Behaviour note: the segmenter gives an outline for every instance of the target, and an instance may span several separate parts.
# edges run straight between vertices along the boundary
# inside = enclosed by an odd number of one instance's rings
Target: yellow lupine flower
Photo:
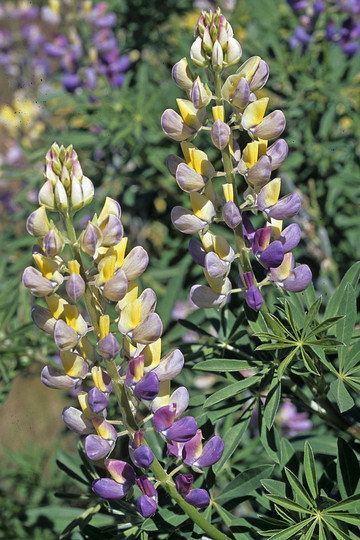
[[[116,308],[118,312],[124,309],[126,305],[134,301],[138,296],[138,284],[135,282],[130,282],[128,288],[127,292],[122,300],[118,301]]]
[[[222,185],[222,186],[225,199],[226,202],[233,201],[234,199],[234,191],[233,184],[229,183],[226,183]]]
[[[34,253],[33,256],[34,261],[45,278],[58,282],[62,282],[62,276],[58,270],[58,264],[51,259],[45,256],[40,253]]]
[[[83,358],[79,355],[73,352],[69,351],[61,351],[60,356],[61,354],[61,360],[64,370],[66,374],[72,377],[78,377],[79,373],[83,371],[84,362],[85,362]]]
[[[212,109],[214,121],[219,120],[223,121],[224,123],[224,109],[223,105],[220,105],[212,107]]]
[[[102,259],[99,263],[98,267],[100,271],[97,281],[98,285],[102,285],[108,281],[112,278],[114,274],[116,261],[116,256],[114,255],[110,255],[112,256],[107,256]]]
[[[52,295],[45,297],[45,299],[52,314],[55,319],[59,319],[63,315],[64,311],[64,307],[69,303],[64,299],[56,294],[52,294]]]
[[[145,355],[144,356],[144,366],[150,370],[154,369],[159,364],[161,356],[161,337],[155,341],[149,345],[145,346],[141,354]]]
[[[194,129],[199,129],[201,124],[197,115],[198,111],[190,100],[188,100],[177,98],[177,102],[180,113],[185,123],[186,124]]]
[[[267,96],[263,98],[259,99],[254,102],[250,103],[246,108],[243,114],[241,122],[243,127],[247,130],[258,125],[263,120],[269,99]]]
[[[214,208],[212,203],[206,196],[196,192],[190,192],[190,200],[192,207],[194,213],[196,217],[205,221],[210,222],[213,216]]]
[[[104,338],[105,337],[109,334],[110,328],[110,319],[109,315],[102,315],[101,317],[100,315],[99,323],[100,339]]]
[[[141,320],[141,299],[139,298],[131,302],[126,305],[121,312],[120,319],[119,323],[121,324],[122,333],[126,334],[127,333],[136,328],[139,324]]]
[[[87,418],[92,418],[93,414],[88,404],[88,393],[84,391],[80,391],[77,396],[82,411]]]
[[[160,381],[159,386],[159,392],[155,399],[153,400],[152,404],[153,410],[155,410],[163,406],[165,406],[169,404],[170,392],[170,380],[163,380],[165,381]]]

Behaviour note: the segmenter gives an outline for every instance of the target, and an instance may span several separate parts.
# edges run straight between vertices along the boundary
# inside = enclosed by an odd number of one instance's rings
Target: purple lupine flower
[[[81,80],[80,76],[76,73],[67,73],[62,77],[61,82],[65,89],[71,93],[75,92],[75,90],[81,86]]]
[[[299,413],[294,405],[290,401],[285,401],[280,408],[278,412],[276,417],[276,421],[280,428],[282,436],[293,436],[305,431],[309,431],[312,427],[312,423],[309,417],[308,413],[304,412],[303,413]]]
[[[201,508],[205,508],[209,505],[210,501],[210,497],[207,491],[203,489],[192,489],[193,480],[193,476],[189,474],[185,475],[179,475],[175,478],[175,482],[176,488],[179,494],[182,495],[186,502],[190,504],[195,507]]]
[[[172,404],[172,405],[163,406],[156,410],[154,415],[153,422],[155,430],[161,433],[170,440],[178,442],[186,442],[194,436],[197,430],[197,425],[195,420],[192,416],[183,417],[182,419],[175,421],[176,413],[176,405]]]
[[[224,444],[220,436],[215,436],[207,442],[203,449],[201,441],[202,439],[202,431],[199,429],[194,437],[185,443],[182,452],[183,460],[186,465],[194,466],[199,468],[211,466],[221,458],[224,448]]]
[[[258,288],[254,284],[252,274],[249,272],[245,272],[243,277],[247,290],[245,294],[245,300],[249,307],[255,311],[259,311],[263,303],[263,299],[261,294]]]
[[[93,434],[89,434],[85,439],[85,451],[90,460],[96,461],[101,460],[108,456],[114,446],[114,441],[102,438],[101,436]]]
[[[89,391],[88,395],[88,399],[89,407],[94,414],[97,414],[103,411],[107,407],[109,400],[108,396],[102,392],[95,386]]]
[[[143,475],[136,479],[136,483],[141,490],[143,494],[138,498],[137,503],[137,507],[140,514],[145,518],[150,517],[154,514],[157,508],[157,500],[158,498],[156,490],[152,484],[145,475]]]
[[[136,476],[132,466],[123,461],[112,459],[106,459],[104,462],[105,466],[112,477],[113,478],[101,478],[94,481],[92,485],[92,489],[95,494],[106,499],[120,499],[124,497],[131,487],[135,484]]]
[[[45,53],[49,56],[53,58],[61,58],[64,54],[68,45],[68,40],[66,36],[62,35],[59,35],[54,38],[53,42],[49,42],[45,43],[43,48]]]

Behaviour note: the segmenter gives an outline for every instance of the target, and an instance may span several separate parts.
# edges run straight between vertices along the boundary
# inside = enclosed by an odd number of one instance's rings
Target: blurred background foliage
[[[53,142],[75,145],[85,173],[94,183],[98,194],[90,210],[99,210],[106,195],[118,199],[122,206],[124,227],[132,245],[141,244],[149,251],[151,263],[142,283],[155,289],[159,299],[158,310],[165,324],[164,343],[182,342],[189,367],[201,349],[202,332],[216,333],[218,322],[204,323],[204,314],[193,310],[186,301],[189,288],[201,275],[187,254],[187,241],[172,228],[169,216],[172,206],[182,203],[182,194],[164,164],[168,153],[178,153],[178,146],[163,134],[159,116],[182,94],[170,78],[172,65],[188,53],[200,8],[210,8],[210,3],[190,0],[110,0],[100,17],[109,12],[117,16],[97,27],[89,15],[96,2],[56,1],[42,2],[4,2],[0,7],[0,71],[2,82],[0,93],[0,216],[0,399],[2,403],[0,481],[0,539],[56,538],[72,517],[59,511],[61,504],[53,492],[61,492],[70,513],[73,485],[54,469],[55,441],[61,441],[63,463],[76,448],[72,435],[63,436],[60,414],[62,405],[72,398],[62,395],[50,409],[48,389],[41,391],[38,380],[41,367],[54,352],[47,337],[34,330],[30,317],[31,299],[22,286],[20,278],[23,268],[31,263],[32,239],[26,234],[25,220],[36,207],[37,192],[41,185],[44,155]],[[289,192],[298,189],[304,205],[297,219],[303,231],[303,242],[297,249],[296,260],[311,265],[316,293],[331,294],[348,268],[360,258],[360,83],[360,53],[346,54],[335,40],[326,40],[329,17],[340,27],[345,16],[328,1],[305,45],[290,45],[301,16],[284,0],[230,0],[219,3],[231,22],[235,35],[243,47],[243,59],[258,54],[270,64],[270,78],[266,90],[273,108],[282,108],[288,121],[285,136],[291,151],[280,173]],[[204,388],[209,389],[220,379],[218,374],[194,376],[188,368],[178,380],[193,390],[192,414],[201,416]],[[330,483],[326,469],[338,450],[320,429],[312,443],[314,451],[321,451],[320,469]],[[256,430],[246,432],[245,442],[234,456],[251,467],[259,461]],[[71,531],[64,538],[94,538],[85,523],[85,535]],[[302,452],[303,442],[297,435],[293,448]],[[79,213],[79,224],[86,224],[88,215]],[[56,507],[52,514],[33,509]],[[188,318],[187,329],[174,321]],[[222,431],[230,427],[225,419]]]

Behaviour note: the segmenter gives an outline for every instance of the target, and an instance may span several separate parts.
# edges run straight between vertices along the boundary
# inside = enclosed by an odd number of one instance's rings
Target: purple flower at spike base
[[[185,442],[192,438],[196,434],[197,428],[197,424],[194,418],[190,416],[184,417],[181,419],[175,421],[176,413],[176,405],[170,405],[168,406],[164,406],[156,410],[153,420],[154,427],[156,431],[161,433],[170,440],[178,442]]]
[[[255,311],[259,311],[263,303],[263,299],[261,294],[258,288],[254,285],[253,278],[250,272],[245,272],[243,277],[247,290],[245,294],[245,300],[249,307]]]
[[[189,474],[185,475],[179,475],[175,478],[175,482],[176,488],[179,494],[191,505],[198,508],[205,508],[209,505],[210,501],[210,497],[208,492],[204,489],[192,489],[193,481],[193,476]]]
[[[111,459],[106,459],[104,463],[109,473],[111,474],[112,478],[101,478],[94,481],[92,485],[92,489],[95,494],[106,499],[122,499],[135,483],[136,477],[134,470],[130,465],[123,461]]]
[[[219,460],[223,454],[224,446],[223,440],[219,436],[215,436],[207,442],[203,448],[201,443],[202,437],[202,431],[199,429],[194,437],[185,443],[182,452],[183,460],[186,465],[194,466],[199,468],[211,466]]]
[[[158,496],[156,490],[152,484],[145,475],[143,475],[136,479],[136,483],[141,490],[142,494],[137,501],[137,507],[139,512],[142,516],[146,518],[152,516],[155,512],[157,508],[157,502]]]

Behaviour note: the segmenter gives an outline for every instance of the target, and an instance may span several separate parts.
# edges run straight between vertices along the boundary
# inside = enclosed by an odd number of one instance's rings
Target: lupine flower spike
[[[190,51],[190,57],[196,68],[206,68],[208,77],[206,81],[194,74],[185,57],[175,64],[172,71],[173,81],[184,91],[185,97],[177,100],[180,114],[168,108],[162,115],[162,128],[168,136],[181,143],[182,156],[170,155],[167,161],[168,168],[182,190],[189,193],[190,208],[176,206],[171,212],[172,223],[180,232],[190,235],[197,234],[200,240],[190,239],[189,251],[195,263],[202,266],[207,285],[193,285],[190,294],[191,299],[200,309],[220,306],[227,302],[231,294],[241,292],[250,307],[257,312],[263,306],[262,289],[271,284],[293,292],[305,290],[311,280],[311,271],[307,265],[296,266],[291,252],[300,241],[301,231],[297,224],[290,224],[283,229],[283,221],[290,219],[300,211],[301,201],[299,193],[281,194],[281,178],[271,176],[287,158],[288,148],[286,141],[279,137],[285,129],[285,116],[279,109],[268,113],[269,97],[257,97],[257,91],[263,88],[269,76],[269,66],[259,57],[255,55],[238,67],[241,56],[241,46],[235,39],[230,25],[218,7],[215,12],[202,12],[195,31],[195,40]],[[205,129],[210,131],[212,144],[221,152],[223,170],[216,171],[206,153],[197,147],[195,141],[197,134]],[[212,224],[222,222],[234,232],[236,248],[232,248],[224,237],[212,231]],[[235,259],[238,264],[239,287],[234,289],[229,278],[231,267]],[[252,222],[252,215],[263,214],[264,225],[255,231]],[[222,192],[216,191],[214,185],[218,183],[217,177],[223,177]],[[233,74],[228,75],[230,66],[238,66]],[[239,147],[240,134],[243,141],[247,138],[243,147]],[[226,109],[231,112],[225,119]],[[260,282],[255,278],[263,274]],[[249,256],[251,251],[253,260]]]
[[[39,240],[33,251],[33,259],[37,268],[30,266],[23,272],[23,283],[43,304],[33,306],[32,319],[39,328],[52,336],[60,352],[61,366],[46,365],[40,377],[47,387],[57,389],[77,389],[78,406],[66,406],[61,416],[67,427],[84,438],[84,448],[89,459],[103,464],[108,476],[94,480],[92,487],[95,496],[107,499],[120,499],[128,496],[136,483],[143,494],[137,499],[137,510],[146,518],[157,510],[158,492],[144,472],[151,471],[160,483],[168,476],[156,459],[145,437],[145,430],[154,429],[164,440],[170,449],[182,444],[183,452],[180,457],[184,466],[207,467],[220,459],[224,446],[220,437],[215,436],[202,448],[201,433],[193,416],[183,416],[189,401],[188,390],[181,386],[171,394],[169,382],[181,372],[184,362],[182,352],[176,348],[163,356],[161,348],[162,321],[156,311],[156,293],[149,287],[140,293],[137,279],[146,269],[149,259],[146,251],[140,245],[129,250],[121,221],[121,207],[117,201],[107,197],[99,216],[95,214],[82,231],[75,232],[73,217],[79,209],[89,204],[94,196],[94,185],[83,173],[78,157],[72,146],[65,148],[54,143],[46,155],[45,180],[39,194],[40,207],[28,217],[27,231]],[[209,503],[209,494],[203,490],[190,490],[185,497],[189,504],[202,508]],[[119,437],[128,436],[129,461],[111,458]],[[107,410],[111,394],[115,394],[119,405],[119,418],[109,419]],[[183,499],[173,483],[166,481],[166,485],[175,499]],[[47,212],[59,213],[61,218],[57,229]],[[66,258],[63,248],[66,243],[71,247],[71,256]],[[138,420],[147,409],[149,419]],[[143,426],[153,418],[152,426]],[[94,340],[88,337],[94,332]]]

